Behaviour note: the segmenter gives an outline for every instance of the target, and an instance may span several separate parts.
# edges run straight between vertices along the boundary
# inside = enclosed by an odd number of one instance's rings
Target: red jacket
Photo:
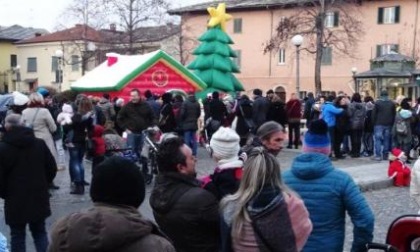
[[[411,172],[409,167],[399,160],[393,160],[395,161],[391,161],[388,170],[388,176],[391,177],[397,171],[397,175],[393,178],[394,186],[409,186],[410,182],[410,174]]]
[[[299,100],[297,99],[292,99],[294,100],[289,100],[286,104],[286,111],[287,117],[289,122],[299,122],[301,118],[301,104]]]
[[[95,148],[94,151],[93,155],[96,156],[102,156],[105,154],[106,148],[105,141],[103,137],[104,128],[100,125],[95,125],[93,130],[91,139],[93,140]]]

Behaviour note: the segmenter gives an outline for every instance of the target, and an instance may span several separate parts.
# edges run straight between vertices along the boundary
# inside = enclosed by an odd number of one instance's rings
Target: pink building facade
[[[378,81],[367,78],[357,78],[355,86],[355,77],[359,74],[370,70],[370,60],[393,51],[412,57],[418,64],[420,59],[419,0],[377,0],[365,1],[361,0],[354,15],[363,23],[364,33],[360,33],[360,42],[352,57],[337,55],[332,48],[329,62],[321,67],[322,85],[322,91],[343,91],[348,94],[358,91],[369,82],[379,85]],[[297,12],[294,6],[280,7],[273,4],[267,4],[266,8],[247,6],[247,8],[238,8],[226,1],[227,11],[234,19],[227,23],[226,31],[235,43],[232,47],[241,56],[236,59],[241,71],[237,76],[249,93],[257,87],[265,91],[281,87],[288,93],[296,92],[296,48],[291,42],[287,44],[276,53],[264,53],[264,47],[267,42],[275,33],[276,26],[282,18],[292,16]],[[183,36],[191,38],[197,38],[205,32],[208,19],[206,7],[215,4],[211,4],[174,10],[170,13],[181,15],[183,22]],[[313,55],[301,49],[300,60],[300,96],[304,97],[306,93],[315,91],[314,79],[315,59]],[[375,86],[375,90],[392,87],[392,95],[406,95],[414,98],[420,96],[414,78],[394,78],[381,81],[381,86]],[[185,44],[186,48],[193,49],[193,44]],[[303,40],[302,48],[310,41]],[[377,96],[377,91],[367,95]],[[193,55],[188,58],[193,59]]]

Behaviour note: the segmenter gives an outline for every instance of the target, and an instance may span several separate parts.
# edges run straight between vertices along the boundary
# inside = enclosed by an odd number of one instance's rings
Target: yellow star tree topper
[[[222,3],[218,4],[217,8],[211,7],[207,8],[207,10],[209,13],[211,17],[208,23],[208,27],[212,27],[212,28],[220,24],[222,30],[225,31],[226,31],[226,22],[232,19],[232,16],[226,13],[226,5],[225,3]]]

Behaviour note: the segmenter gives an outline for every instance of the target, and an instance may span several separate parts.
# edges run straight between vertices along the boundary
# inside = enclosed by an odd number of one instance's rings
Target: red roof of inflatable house
[[[109,93],[113,97],[120,97],[128,101],[130,90],[136,88],[143,92],[149,90],[155,94],[162,94],[168,91],[182,91],[186,93],[192,91],[196,92],[204,89],[208,86],[202,80],[189,70],[162,50],[156,51],[142,55],[121,55],[114,53],[107,54],[107,60],[75,82],[71,84],[71,89],[85,93],[100,96],[105,92]]]

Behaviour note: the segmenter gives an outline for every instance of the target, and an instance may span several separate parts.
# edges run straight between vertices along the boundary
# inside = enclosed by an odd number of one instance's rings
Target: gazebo
[[[371,60],[370,65],[370,70],[363,72],[354,75],[355,81],[355,90],[364,96],[371,96],[375,98],[379,96],[381,90],[387,90],[391,99],[395,99],[400,94],[412,99],[419,97],[419,88],[417,84],[420,80],[420,70],[415,68],[415,60],[412,58],[392,51],[390,54],[383,55]]]

